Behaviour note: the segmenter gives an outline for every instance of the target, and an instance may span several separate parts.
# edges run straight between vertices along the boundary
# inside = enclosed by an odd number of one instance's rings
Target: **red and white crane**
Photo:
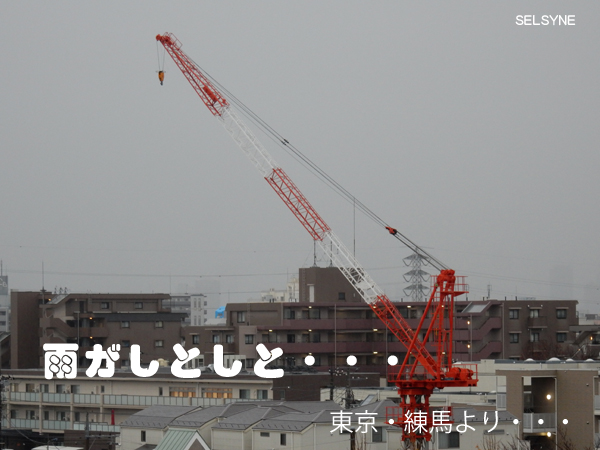
[[[430,440],[433,418],[429,411],[429,397],[435,388],[441,389],[450,386],[475,386],[477,382],[476,372],[464,366],[452,367],[454,298],[468,291],[463,277],[456,277],[453,270],[441,266],[441,271],[435,280],[429,300],[417,328],[413,329],[382,290],[361,266],[353,254],[330,228],[284,171],[262,145],[251,130],[234,111],[227,99],[202,71],[181,49],[181,42],[171,33],[155,36],[168,53],[212,114],[217,118],[238,145],[319,246],[387,327],[407,348],[406,356],[393,380],[397,386],[400,399],[399,406],[387,412],[387,421],[403,427],[403,441],[422,449],[425,442]],[[418,411],[427,413],[427,426],[416,430],[404,426],[408,417],[412,417]],[[385,225],[388,232],[406,242],[414,250],[419,248],[393,228]],[[435,350],[435,358],[426,347],[426,342]],[[424,338],[420,341],[419,334],[426,329]]]

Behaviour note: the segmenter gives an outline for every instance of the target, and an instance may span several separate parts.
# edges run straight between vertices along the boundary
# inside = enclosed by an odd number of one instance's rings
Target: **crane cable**
[[[407,247],[414,252],[426,258],[432,266],[440,270],[449,268],[447,266],[415,243],[396,229],[390,226],[382,219],[353,195],[286,139],[255,113],[207,72],[199,66],[193,59],[192,61],[198,68],[221,92],[225,93],[228,99],[239,108],[240,112],[255,124],[270,139],[282,148],[327,185],[339,194],[344,199],[355,206],[364,214],[377,224],[383,227]]]

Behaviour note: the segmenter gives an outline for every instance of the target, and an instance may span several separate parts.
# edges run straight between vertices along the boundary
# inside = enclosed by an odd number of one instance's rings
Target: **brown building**
[[[517,417],[520,423],[520,438],[529,441],[532,449],[553,450],[557,448],[590,449],[600,446],[600,387],[598,365],[596,361],[586,362],[564,361],[557,360],[542,362],[522,362],[511,368],[498,370],[495,374],[506,378],[505,389],[505,409]]]
[[[90,362],[85,356],[86,351],[91,351],[95,344],[101,344],[104,350],[113,344],[121,344],[121,358],[116,363],[117,368],[129,366],[128,349],[133,344],[140,344],[142,355],[142,365],[158,359],[172,360],[175,356],[173,352],[173,345],[180,342],[181,322],[185,314],[172,313],[161,305],[164,300],[170,297],[166,294],[54,294],[38,292],[13,291],[11,293],[12,321],[11,330],[11,369],[44,368],[43,345],[47,343],[77,343],[79,347],[79,367],[87,367]]]
[[[199,347],[207,364],[213,362],[212,351],[214,344],[223,344],[225,354],[236,355],[244,361],[247,368],[252,368],[257,357],[255,346],[262,342],[269,348],[280,347],[285,352],[279,365],[289,367],[302,366],[307,355],[315,356],[315,369],[320,370],[346,365],[346,358],[351,354],[358,358],[357,366],[364,370],[377,371],[385,377],[389,367],[386,362],[389,355],[404,356],[405,348],[374,314],[336,267],[324,268],[313,267],[299,270],[299,302],[268,302],[227,304],[224,324],[199,327],[188,327],[182,330],[187,347]],[[476,361],[484,359],[547,359],[554,356],[573,356],[569,352],[575,351],[568,345],[575,340],[575,333],[568,328],[577,324],[576,301],[530,301],[488,300],[470,301],[463,299],[455,302],[454,339],[455,343],[453,359],[461,361]],[[425,311],[426,302],[395,302],[396,306],[411,327],[415,330]],[[427,348],[434,353],[433,343],[426,343]],[[429,324],[427,317],[424,323],[424,331]]]

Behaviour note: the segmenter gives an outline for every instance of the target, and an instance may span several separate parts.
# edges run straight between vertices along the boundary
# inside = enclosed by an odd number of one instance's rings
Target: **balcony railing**
[[[10,400],[14,402],[39,402],[40,398],[40,393],[28,392],[10,392]]]
[[[46,430],[63,430],[70,429],[70,421],[62,420],[43,420],[42,423],[42,428]]]
[[[556,417],[554,413],[528,413],[523,415],[523,433],[536,433],[552,431],[556,431]]]
[[[42,396],[42,401],[45,403],[70,403],[71,401],[71,394],[63,393],[43,393]]]
[[[9,419],[2,419],[2,429],[8,428],[19,429],[34,429],[39,428],[39,420],[25,419]]]
[[[201,406],[203,407],[227,404],[234,401],[238,401],[241,399],[229,399],[197,397],[144,396],[137,395],[89,394],[64,394],[42,393],[42,404],[67,403],[71,403],[82,406],[137,406],[141,407],[157,405],[168,406]],[[40,393],[10,392],[10,402],[36,403],[40,403]]]
[[[120,433],[120,426],[116,425],[110,425],[106,423],[88,423],[89,430],[95,432],[111,432]],[[86,424],[85,422],[75,422],[73,426],[73,430],[85,430]]]

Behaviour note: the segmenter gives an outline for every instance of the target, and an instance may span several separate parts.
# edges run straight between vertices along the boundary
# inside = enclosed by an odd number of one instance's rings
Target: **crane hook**
[[[163,85],[164,77],[164,72],[165,71],[162,70],[158,71],[158,77],[161,85]]]

